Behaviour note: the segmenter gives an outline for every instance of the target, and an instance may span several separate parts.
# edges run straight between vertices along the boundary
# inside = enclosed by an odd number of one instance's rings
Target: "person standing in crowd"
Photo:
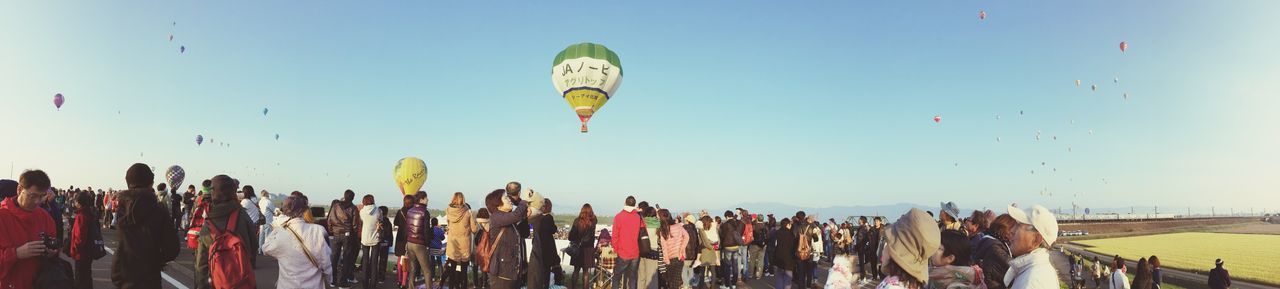
[[[971,251],[966,235],[958,230],[943,230],[940,235],[941,247],[930,258],[931,267],[929,271],[928,288],[942,289],[985,288],[983,284],[984,278],[979,267],[971,264]]]
[[[828,271],[824,289],[851,289],[857,287],[855,274],[856,270],[854,267],[851,252],[840,247],[843,242],[833,242],[832,247],[837,253],[831,260],[832,265]],[[837,228],[832,237],[838,240],[843,237]],[[836,228],[840,225],[831,225],[832,228]]]
[[[1058,275],[1050,261],[1048,250],[1056,240],[1058,233],[1058,225],[1055,216],[1048,209],[1035,204],[1029,214],[1016,207],[1009,207],[1009,215],[1020,224],[1015,227],[1010,247],[1014,259],[1009,262],[1009,269],[1004,279],[1004,283],[1013,289],[1040,288],[1058,288],[1059,283]]]
[[[548,289],[551,283],[549,276],[554,267],[560,267],[560,260],[556,248],[554,235],[557,229],[551,214],[552,208],[551,199],[544,199],[539,211],[532,213],[529,222],[532,226],[531,244],[528,274],[528,289]]]
[[[971,213],[970,219],[965,224],[963,228],[969,239],[968,242],[972,253],[972,257],[970,261],[974,264],[980,264],[980,261],[986,254],[985,250],[990,250],[990,248],[997,240],[986,233],[988,226],[985,213],[976,210]]]
[[[183,197],[177,193],[178,187],[171,187],[168,192],[169,198],[169,207],[168,209],[174,225],[175,233],[179,235],[183,234],[182,222],[183,214],[182,208],[183,204]],[[182,243],[180,239],[178,243]]]
[[[1095,288],[1100,288],[1104,269],[1103,269],[1097,256],[1094,256],[1091,269],[1092,273],[1092,277],[1095,284]]]
[[[28,289],[32,287],[42,260],[46,257],[57,257],[58,248],[48,248],[42,240],[41,235],[52,235],[55,231],[53,219],[46,211],[38,209],[40,201],[44,199],[51,186],[51,182],[47,174],[40,170],[29,170],[22,173],[13,192],[3,192],[4,195],[17,195],[0,199],[0,252],[4,252],[0,257],[0,288]],[[10,190],[5,186],[4,190]]]
[[[799,261],[797,258],[797,244],[796,235],[792,229],[792,223],[790,218],[784,218],[779,222],[779,227],[776,232],[776,247],[774,251],[774,255],[770,259],[777,269],[775,273],[774,289],[790,289],[793,282],[792,277]]]
[[[1112,263],[1115,270],[1111,273],[1110,289],[1129,289],[1131,285],[1126,274],[1127,267],[1124,260],[1117,255],[1113,259]]]
[[[432,238],[432,231],[430,225],[431,216],[426,207],[428,202],[427,194],[423,191],[418,191],[415,196],[416,203],[408,210],[405,222],[407,234],[407,241],[405,253],[410,265],[402,268],[409,272],[408,276],[406,280],[410,288],[417,288],[415,271],[423,276],[425,283],[430,284],[430,278],[432,275],[429,259],[430,253],[426,243]]]
[[[996,241],[984,241],[973,252],[978,255],[975,260],[982,270],[986,278],[985,283],[989,289],[1003,289],[1008,287],[1004,280],[1005,274],[1013,257],[1011,253],[1010,246],[1014,230],[1018,222],[1008,214],[1003,214],[993,219],[986,234]]]
[[[182,201],[182,224],[177,228],[180,230],[186,230],[190,225],[189,223],[192,217],[192,211],[196,197],[195,185],[188,185],[187,191],[183,194]]]
[[[155,192],[151,187],[155,177],[147,164],[135,163],[126,171],[126,181],[129,189],[120,193],[115,200],[121,217],[117,220],[120,239],[112,265],[111,281],[117,288],[159,288],[161,284],[160,273],[165,265],[176,258],[178,251],[177,231],[172,230],[173,225],[167,211],[158,203]]]
[[[115,216],[115,194],[114,190],[108,192],[104,195],[103,204],[104,210],[103,217],[104,219],[103,224],[104,228],[115,229],[115,224],[114,220]]]
[[[721,245],[721,261],[722,273],[721,283],[731,289],[737,288],[740,284],[739,274],[741,271],[738,265],[738,261],[741,255],[740,247],[744,245],[742,231],[744,227],[741,222],[736,219],[736,215],[729,211],[725,211],[724,216],[724,222],[719,225],[719,230]]]
[[[813,283],[812,274],[814,269],[812,265],[815,258],[815,249],[812,241],[818,238],[813,234],[813,225],[806,216],[805,212],[799,210],[793,218],[793,230],[797,237],[797,264],[793,279],[797,288],[801,289],[808,288]]]
[[[751,257],[749,253],[749,245],[754,239],[754,233],[749,212],[748,210],[741,208],[737,208],[739,233],[742,237],[738,251],[738,257],[735,269],[737,270],[737,278],[744,286],[748,273],[748,262]]]
[[[720,224],[716,222],[704,211],[700,213],[701,229],[701,252],[698,260],[702,265],[702,271],[699,275],[705,288],[717,288],[718,280],[722,274],[718,271],[721,259],[720,254],[721,243],[719,229]]]
[[[767,222],[765,227],[766,231],[764,256],[763,261],[763,272],[762,276],[770,276],[774,274],[773,256],[775,255],[778,226],[776,218],[771,214],[767,214]]]
[[[193,208],[188,222],[189,224],[187,231],[187,247],[193,251],[198,248],[199,242],[199,237],[210,206],[210,202],[211,180],[203,180],[200,192],[193,201]]]
[[[751,279],[763,279],[764,269],[765,249],[768,238],[768,229],[758,218],[751,218],[752,241],[749,244],[748,254],[749,258],[747,274],[746,278]]]
[[[870,283],[870,279],[873,275],[870,271],[869,266],[871,257],[867,256],[867,244],[871,229],[866,216],[860,216],[858,220],[858,225],[854,242],[854,249],[858,257],[858,269],[860,273],[860,277],[859,284],[866,284]]]
[[[685,250],[686,262],[684,262],[682,270],[682,283],[685,287],[692,288],[696,283],[697,274],[695,272],[693,264],[699,259],[700,252],[702,248],[700,235],[696,223],[696,217],[688,213],[684,213],[684,221],[681,226],[685,231],[688,237],[688,240],[685,246]]]
[[[51,235],[57,244],[65,244],[63,236],[64,230],[64,221],[62,217],[65,211],[65,206],[62,204],[54,201],[54,196],[56,195],[56,191],[51,190],[50,192],[45,194],[45,198],[41,199],[39,207],[47,212],[51,217],[54,222],[55,231]]]
[[[657,212],[660,223],[658,231],[658,235],[661,240],[661,245],[663,256],[665,271],[662,278],[666,288],[673,289],[681,289],[684,283],[682,275],[685,261],[687,258],[686,252],[686,247],[690,238],[686,231],[672,216],[669,210],[665,209],[661,209]]]
[[[890,227],[884,230],[883,235],[885,245],[879,257],[885,277],[876,288],[881,289],[917,289],[924,288],[925,284],[929,279],[929,257],[940,249],[941,243],[940,233],[936,224],[928,214],[921,210],[914,208],[901,217]]]
[[[261,190],[260,197],[257,203],[262,221],[258,231],[258,244],[263,244],[267,235],[269,235],[272,231],[274,226],[272,225],[277,214],[277,209],[272,200],[269,192],[265,190]],[[263,254],[261,250],[259,250],[258,254]]]
[[[1163,276],[1159,259],[1156,255],[1153,255],[1148,258],[1148,264],[1150,268],[1151,274],[1151,284],[1152,284],[1150,288],[1154,289],[1158,289],[1162,286],[1163,280]]]
[[[629,289],[637,289],[638,284],[639,250],[638,244],[639,231],[644,227],[640,216],[636,211],[636,199],[632,196],[628,196],[625,200],[623,209],[615,215],[612,230],[612,243],[613,249],[618,255],[611,280],[614,289],[622,288]]]
[[[374,195],[366,194],[362,199],[361,205],[358,206],[358,215],[363,225],[360,228],[360,238],[362,262],[361,266],[363,278],[361,282],[367,287],[372,287],[376,286],[376,276],[378,267],[376,254],[380,237],[378,234],[381,229],[377,227],[381,218],[380,211],[376,208]]]
[[[445,233],[440,226],[438,218],[432,218],[430,221],[430,228],[431,232],[427,245],[430,255],[430,260],[431,271],[435,277],[440,281],[441,287],[445,282],[445,273],[443,269],[444,243]]]
[[[956,230],[958,231],[963,230],[962,223],[958,221],[959,211],[958,206],[953,202],[946,202],[941,204],[941,208],[939,216],[939,224],[940,230]]]
[[[472,235],[477,232],[477,225],[470,206],[466,201],[462,192],[455,192],[449,205],[446,209],[446,218],[448,222],[447,241],[446,249],[447,261],[445,265],[446,278],[449,282],[449,288],[468,288],[468,282],[466,273],[472,257]]]
[[[393,233],[392,224],[389,218],[389,209],[385,206],[378,206],[378,210],[380,215],[380,219],[378,223],[378,231],[379,241],[376,254],[377,260],[375,264],[377,265],[376,271],[377,283],[381,284],[385,281],[385,277],[388,270],[388,259],[389,251],[392,250],[393,238]]]
[[[240,193],[240,198],[239,202],[241,207],[249,217],[251,226],[248,228],[251,236],[251,239],[245,241],[251,242],[255,248],[260,246],[260,231],[261,226],[266,224],[261,210],[254,197],[255,191],[253,187],[249,185],[245,185]],[[256,249],[252,251],[250,258],[253,267],[257,269],[256,262],[259,250]]]
[[[808,271],[806,277],[807,286],[814,287],[821,287],[823,284],[818,283],[817,272],[819,270],[818,263],[825,253],[823,248],[824,240],[823,231],[820,224],[814,216],[809,216],[807,220],[810,224],[809,230],[811,237],[811,248],[813,248],[813,257],[809,260]]]
[[[1134,277],[1131,281],[1130,288],[1135,289],[1150,289],[1152,284],[1151,271],[1147,258],[1140,258],[1137,264],[1136,271],[1134,271]]]
[[[576,248],[570,255],[570,263],[574,268],[572,281],[572,285],[582,284],[580,288],[589,288],[590,278],[590,270],[595,267],[595,228],[597,224],[597,219],[591,205],[588,203],[582,206],[579,214],[573,222],[573,225],[568,235],[568,239],[570,243],[569,248]],[[581,279],[580,283],[576,280]]]
[[[479,251],[479,247],[482,241],[489,239],[489,213],[488,209],[483,207],[476,211],[476,217],[477,231],[473,238],[473,244],[477,249],[473,261],[476,265],[472,267],[472,271],[474,287],[478,289],[488,288],[487,272],[483,272],[480,267],[481,262],[486,262],[489,260],[480,260],[481,256]]]
[[[645,289],[656,289],[661,281],[657,278],[663,254],[658,234],[658,230],[660,225],[656,213],[656,209],[647,206],[647,203],[641,202],[639,207],[644,224],[643,228],[639,231],[639,237],[638,246],[640,253],[639,265],[637,272],[637,280],[638,288]]]
[[[211,185],[210,204],[205,224],[199,233],[199,244],[195,254],[195,289],[223,288],[210,283],[211,276],[215,273],[209,263],[210,250],[214,242],[214,226],[217,231],[233,234],[238,237],[247,248],[243,248],[246,253],[243,257],[242,264],[247,264],[251,263],[249,252],[256,252],[257,248],[253,244],[250,229],[251,225],[247,212],[239,205],[237,193],[238,182],[226,175],[219,175],[211,179]],[[245,280],[254,280],[254,276],[250,273]],[[218,284],[222,286],[226,284]]]
[[[1208,284],[1211,289],[1226,289],[1231,287],[1231,279],[1228,270],[1224,269],[1224,263],[1222,259],[1215,259],[1215,267],[1209,271]]]
[[[395,246],[394,253],[397,257],[397,268],[408,268],[408,271],[412,271],[412,266],[406,252],[407,241],[409,225],[407,221],[407,217],[408,211],[416,205],[416,199],[414,195],[405,195],[402,199],[402,207],[398,209],[393,221],[392,221],[396,231],[395,238]],[[408,283],[398,283],[399,286],[406,286]],[[398,272],[398,276],[403,273]]]
[[[354,264],[357,253],[359,238],[354,232],[357,213],[353,203],[355,192],[349,189],[344,191],[342,199],[332,205],[329,209],[327,222],[331,236],[331,244],[333,265],[335,274],[333,287],[351,287],[351,282],[354,278]]]
[[[89,193],[80,193],[75,196],[76,202],[74,206],[75,216],[71,232],[69,255],[74,261],[74,288],[81,289],[92,289],[92,263],[96,257],[106,255],[99,223],[93,202],[94,196]]]
[[[281,211],[281,218],[275,220],[269,225],[275,227],[264,241],[262,250],[265,255],[276,258],[279,266],[276,288],[323,288],[332,274],[330,250],[327,240],[327,233],[322,226],[305,222],[302,217],[309,208],[308,197],[297,191],[285,198]]]
[[[493,252],[488,261],[489,267],[488,278],[492,289],[519,289],[518,281],[521,270],[521,254],[523,243],[516,225],[526,218],[528,214],[529,200],[523,200],[517,199],[518,203],[513,203],[504,190],[499,189],[492,192],[486,196],[485,201],[486,207],[490,213],[490,240],[494,247]]]

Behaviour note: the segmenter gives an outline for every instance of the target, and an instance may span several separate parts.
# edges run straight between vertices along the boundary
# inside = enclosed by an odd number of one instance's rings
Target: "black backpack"
[[[73,281],[71,277],[72,268],[70,263],[57,257],[42,257],[40,267],[33,284],[33,288],[52,289],[69,289],[73,288]]]

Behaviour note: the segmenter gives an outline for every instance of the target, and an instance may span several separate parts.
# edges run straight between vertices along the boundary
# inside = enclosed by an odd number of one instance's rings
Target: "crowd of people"
[[[1013,205],[1000,215],[992,211],[975,211],[963,218],[955,203],[942,203],[935,219],[933,213],[913,208],[890,223],[880,216],[821,221],[801,210],[788,217],[754,213],[741,208],[720,214],[677,212],[628,196],[608,229],[598,230],[598,218],[591,204],[583,204],[567,231],[568,249],[558,250],[555,241],[562,234],[552,214],[552,200],[514,181],[483,196],[483,206],[474,210],[463,193],[457,191],[443,208],[444,218],[432,217],[426,192],[405,195],[394,216],[370,194],[359,198],[349,189],[330,204],[324,222],[317,222],[308,196],[294,190],[276,207],[269,194],[226,175],[215,176],[179,194],[177,189],[155,184],[150,166],[138,163],[126,169],[127,190],[53,189],[48,175],[38,170],[25,171],[17,181],[1,181],[0,199],[0,288],[49,288],[62,277],[75,288],[92,288],[91,262],[108,254],[101,230],[118,230],[110,279],[118,288],[160,288],[162,269],[176,258],[182,245],[194,250],[195,288],[256,288],[257,254],[276,258],[279,271],[276,288],[372,287],[389,283],[401,288],[427,288],[546,289],[555,284],[576,288],[677,289],[737,289],[750,280],[763,280],[777,289],[822,288],[840,289],[869,286],[887,289],[954,288],[1058,288],[1059,276],[1050,261],[1049,249],[1058,238],[1058,224],[1054,214],[1038,204],[1026,211]],[[1117,256],[1108,263],[1071,256],[1071,288],[1083,288],[1089,273],[1096,288],[1108,280],[1110,288],[1159,288],[1163,279],[1158,256],[1139,259],[1134,280],[1127,279],[1125,261]],[[1231,283],[1220,260],[1210,279],[1218,289]],[[72,272],[56,269],[60,252],[75,262]],[[570,259],[573,274],[566,274],[560,265],[562,254]],[[819,282],[820,269],[827,271],[825,282]],[[830,263],[830,269],[821,269],[818,263]]]

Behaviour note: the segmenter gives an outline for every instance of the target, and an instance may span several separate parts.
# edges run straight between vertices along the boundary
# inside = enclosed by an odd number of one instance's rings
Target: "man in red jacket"
[[[616,289],[622,286],[625,279],[627,289],[636,289],[638,284],[639,248],[638,244],[639,232],[643,227],[643,223],[635,208],[636,202],[634,196],[627,196],[623,210],[614,217],[612,243],[613,248],[618,257],[615,263],[614,274],[612,280],[613,288]]]
[[[47,248],[41,239],[41,234],[52,236],[56,233],[52,217],[44,210],[37,208],[48,193],[51,183],[46,173],[39,170],[25,171],[20,177],[17,189],[21,192],[15,197],[7,198],[0,202],[0,288],[11,288],[20,289],[31,288],[40,265],[40,257],[57,256],[57,248]]]

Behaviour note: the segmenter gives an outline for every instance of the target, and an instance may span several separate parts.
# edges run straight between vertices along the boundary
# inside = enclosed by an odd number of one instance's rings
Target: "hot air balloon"
[[[1126,91],[1126,93],[1123,93],[1123,97],[1126,101],[1129,95]]]
[[[263,108],[263,112],[262,113],[264,116],[268,114],[269,109],[267,108]]]
[[[1122,52],[1122,53],[1126,51],[1128,47],[1128,46],[1127,42],[1123,41],[1121,43],[1120,41],[1119,47]]]
[[[185,53],[185,46],[180,46],[180,53]]]
[[[1092,84],[1091,89],[1094,91],[1098,90],[1097,89],[1097,85],[1095,85],[1097,84],[1093,85]]]
[[[568,46],[554,58],[551,76],[553,84],[562,97],[576,113],[580,119],[582,133],[588,132],[587,124],[591,118],[615,93],[622,81],[623,72],[618,55],[603,45],[592,43],[581,43]]]
[[[167,169],[166,174],[166,179],[168,182],[170,188],[178,189],[184,180],[185,176],[185,172],[183,168],[177,165],[173,165]]]
[[[980,10],[979,16],[980,20],[984,20],[986,18],[986,14],[985,11]]]
[[[197,135],[196,140],[196,142],[198,146],[202,144],[204,140],[203,136],[201,135]]]
[[[1001,116],[997,114],[996,117],[995,115],[996,120],[1000,120],[1001,118]]]
[[[1093,135],[1093,130],[1091,129],[1089,129],[1088,132],[1089,135]]]
[[[936,123],[940,123],[941,119],[941,116],[935,116],[933,119],[934,122]]]
[[[60,93],[56,93],[53,101],[57,110],[60,110],[60,107],[64,104],[65,100],[64,96]]]
[[[275,134],[275,138],[277,141],[280,137],[280,136],[279,134]]]
[[[416,193],[423,185],[427,178],[427,168],[424,161],[415,157],[407,157],[399,160],[396,165],[393,171],[393,177],[398,187],[404,195],[408,195]]]
[[[1075,84],[1078,88],[1081,84],[1081,80],[1077,79],[1076,81],[1075,79]]]
[[[171,43],[174,37],[173,34],[169,34],[169,40]]]
[[[1118,83],[1118,77],[1116,77],[1113,79],[1113,83]]]

